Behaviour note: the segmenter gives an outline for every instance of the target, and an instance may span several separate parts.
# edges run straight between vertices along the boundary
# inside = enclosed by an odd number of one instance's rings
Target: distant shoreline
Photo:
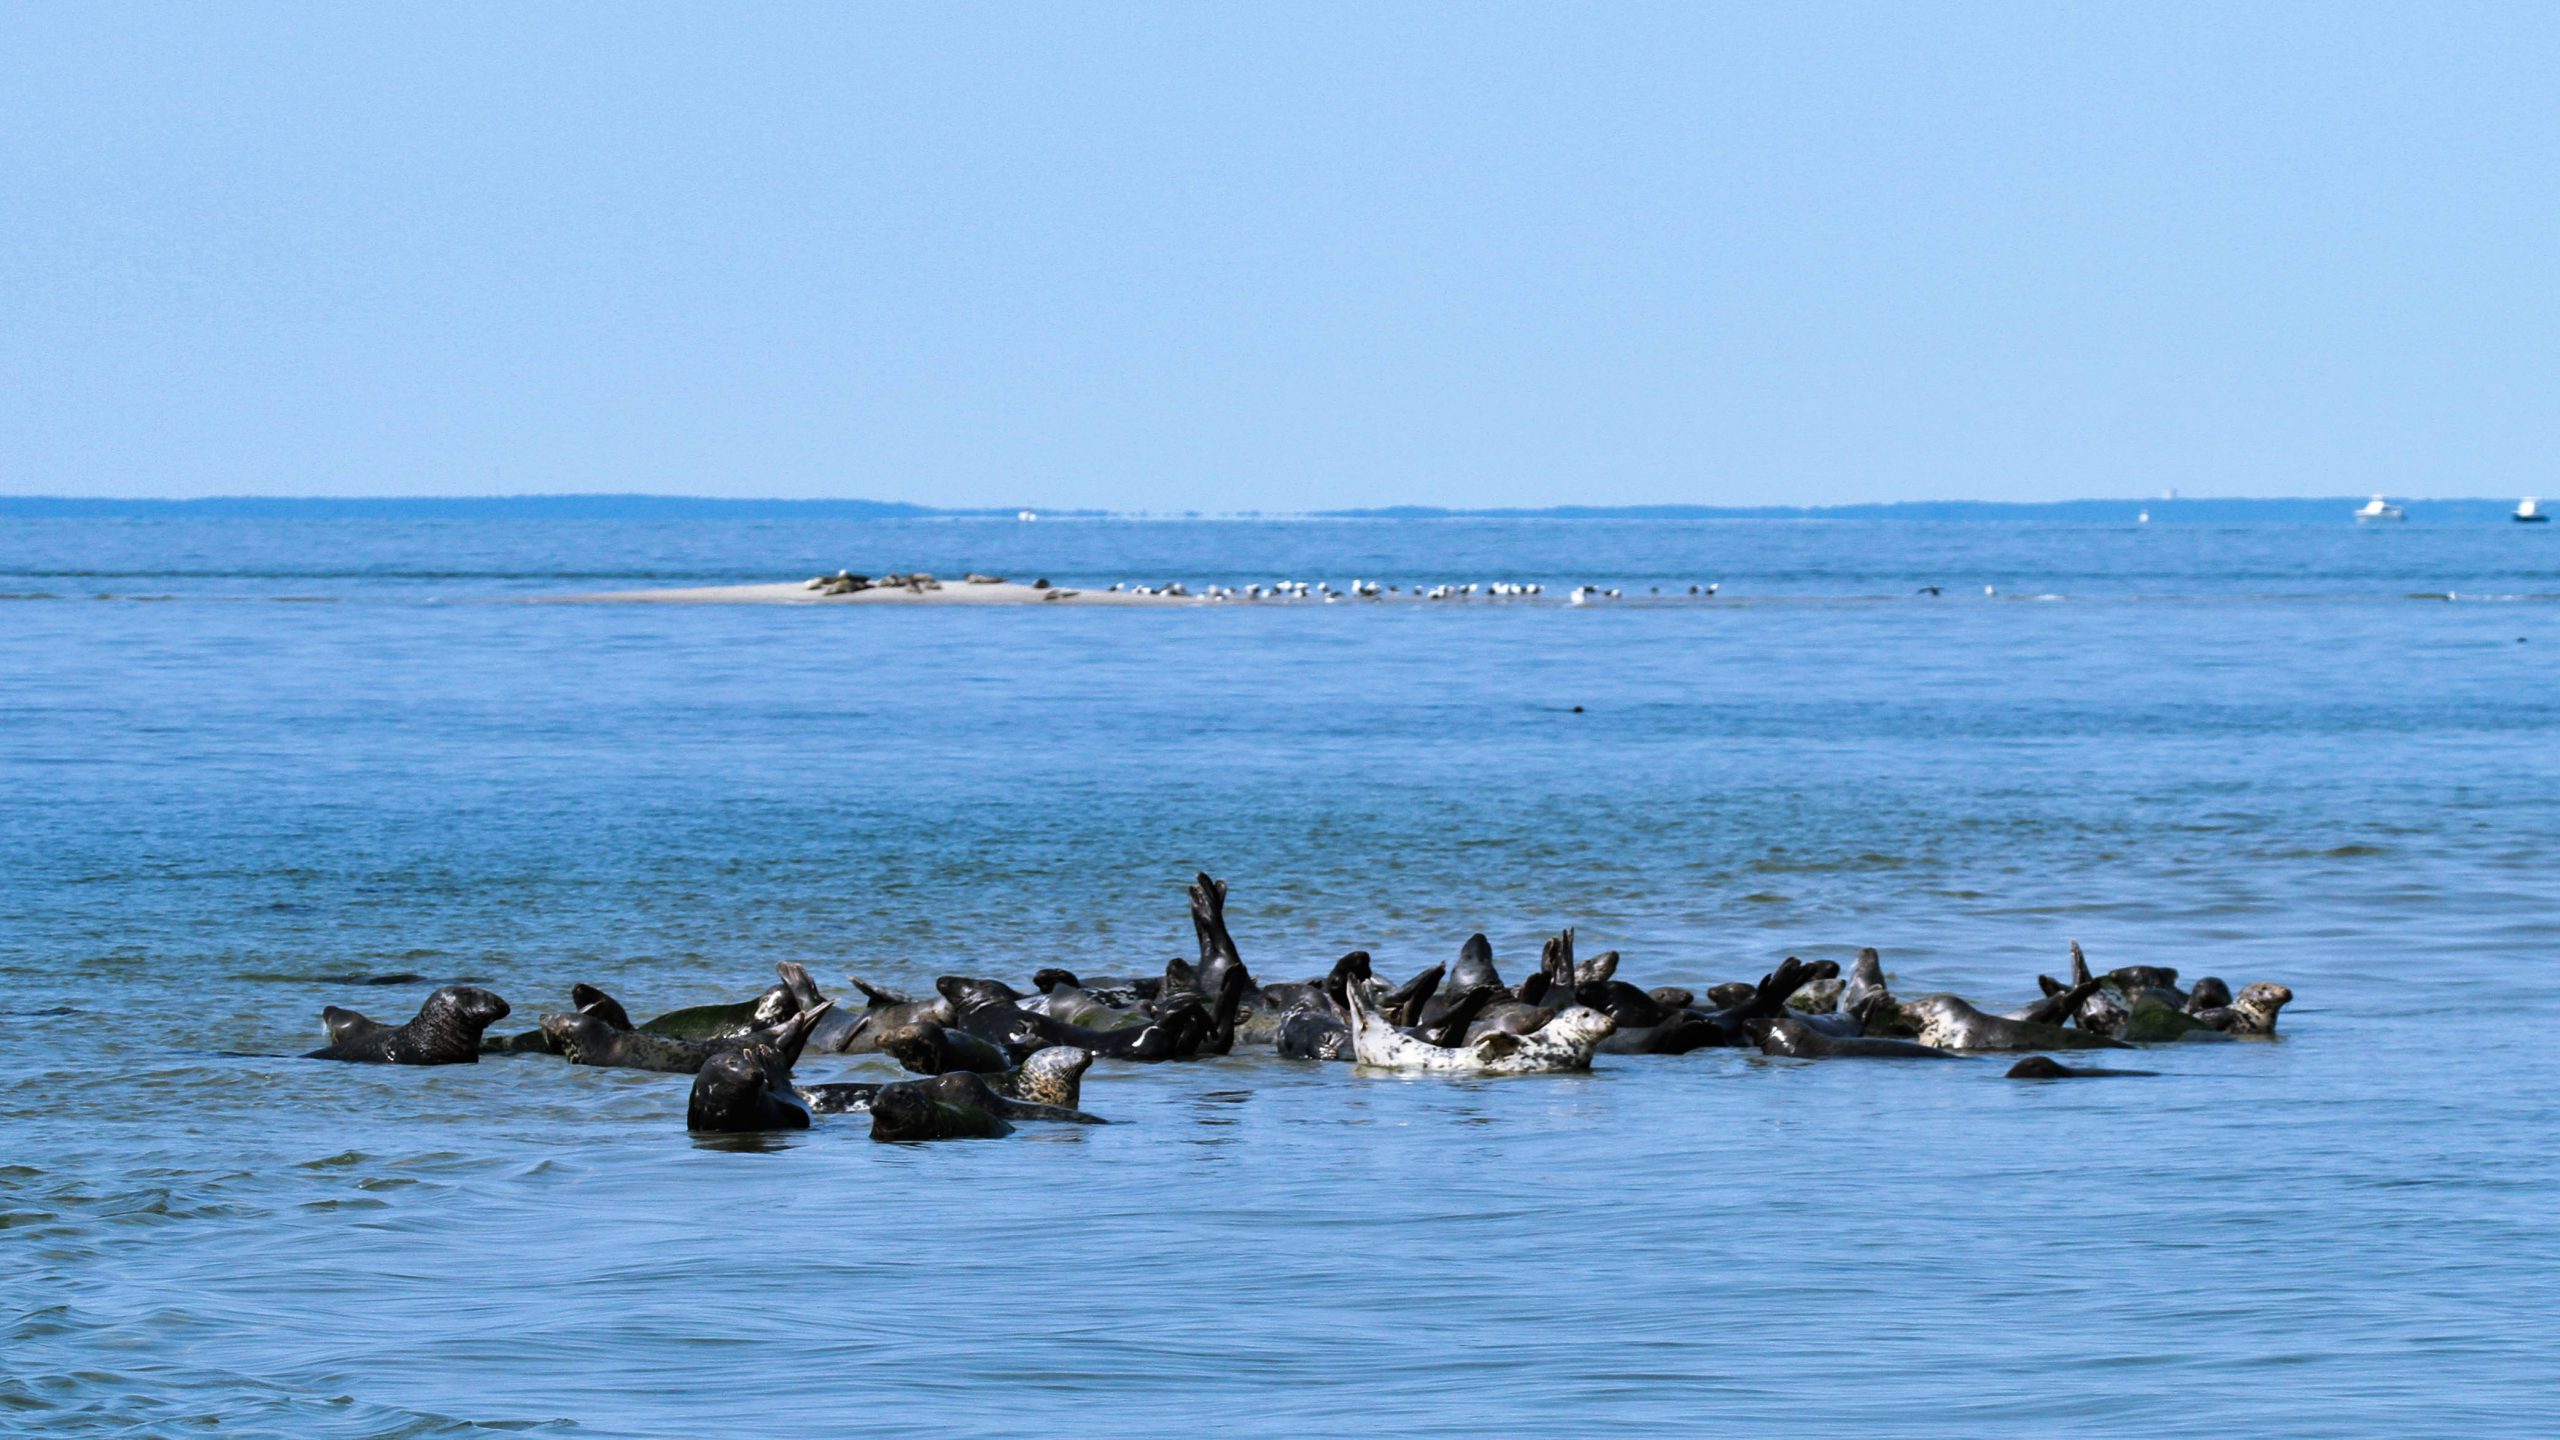
[[[1400,523],[1442,521],[1853,521],[2054,523],[2123,526],[2146,514],[2156,524],[2350,524],[2364,494],[2318,498],[2203,498],[2079,500],[2044,502],[1926,501],[1810,506],[1643,505],[1481,509],[1413,506],[1298,512],[1129,512],[1029,509],[1041,521],[1137,522],[1293,522]],[[234,496],[170,499],[0,495],[0,518],[169,518],[303,520],[566,520],[613,521],[724,520],[920,520],[1020,522],[1018,508],[938,508],[895,502],[843,499],[750,499],[632,494],[533,494],[471,497],[280,497]],[[2406,506],[2410,525],[2509,523],[2515,498],[2393,499]]]

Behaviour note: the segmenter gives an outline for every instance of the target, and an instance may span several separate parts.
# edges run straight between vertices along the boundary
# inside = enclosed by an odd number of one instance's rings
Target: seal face
[[[687,1129],[699,1132],[740,1133],[809,1128],[811,1112],[789,1085],[791,1067],[773,1046],[754,1044],[713,1055],[697,1074],[688,1101]]]
[[[411,1020],[399,1026],[380,1026],[367,1030],[351,1026],[348,1037],[303,1057],[339,1061],[417,1065],[477,1063],[482,1030],[509,1013],[508,1003],[490,991],[471,986],[447,986],[434,991]]]

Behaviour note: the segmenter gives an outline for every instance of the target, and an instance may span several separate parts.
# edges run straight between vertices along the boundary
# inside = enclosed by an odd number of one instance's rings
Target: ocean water
[[[2560,1422],[2554,951],[2560,951],[2560,527],[2157,527],[1799,523],[331,522],[20,520],[1,535],[0,867],[0,1431],[31,1434],[1111,1434],[2549,1435]],[[1560,925],[1645,985],[1755,978],[1779,959],[1881,949],[1898,986],[2021,1004],[2068,955],[2291,985],[2281,1040],[2158,1047],[2146,1079],[2017,1084],[2001,1064],[1801,1063],[1736,1052],[1601,1060],[1591,1075],[1462,1082],[1254,1058],[1095,1069],[1084,1102],[1116,1122],[958,1145],[876,1146],[856,1119],[743,1148],[685,1134],[686,1080],[523,1059],[428,1070],[301,1063],[331,1002],[401,1019],[427,989],[326,982],[381,971],[480,977],[529,1019],[591,980],[643,1011],[755,993],[779,960],[914,987],[939,973],[1148,972],[1191,945],[1182,887],[1202,867],[1232,882],[1232,928],[1257,975],[1304,978],[1353,947],[1406,975],[1483,929],[1515,979]],[[1724,586],[1706,603],[979,610],[526,604],[577,591],[789,577],[839,567],[1234,584],[1280,577]],[[877,1075],[880,1060],[812,1057],[804,1079]]]

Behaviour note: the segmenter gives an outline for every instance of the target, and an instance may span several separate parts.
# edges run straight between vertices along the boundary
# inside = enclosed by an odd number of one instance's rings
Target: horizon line
[[[2257,512],[2261,518],[2329,516],[2362,503],[2366,496],[2165,496],[2021,500],[1934,499],[1787,505],[1725,505],[1685,502],[1478,507],[1406,504],[1300,510],[1124,510],[1036,505],[941,506],[853,497],[732,497],[663,492],[560,491],[396,496],[230,494],[182,497],[0,494],[0,513],[22,517],[183,512],[273,516],[317,512],[349,516],[508,511],[558,518],[610,518],[613,514],[689,512],[700,517],[757,510],[849,518],[1242,520],[1973,518],[2060,516],[2120,518],[2113,512],[2132,511],[2138,517],[2244,518],[2235,512]],[[2466,519],[2490,509],[2510,516],[2514,502],[2499,496],[2401,497],[2403,504],[2450,508]]]

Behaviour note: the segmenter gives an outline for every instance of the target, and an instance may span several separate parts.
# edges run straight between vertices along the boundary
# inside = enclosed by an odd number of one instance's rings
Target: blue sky
[[[2560,7],[2545,5],[1361,5],[1332,6],[14,6],[0,12],[0,492],[84,495],[427,494],[600,490],[1154,509],[1653,502],[1733,504],[2197,494],[2547,494],[2560,448]]]

